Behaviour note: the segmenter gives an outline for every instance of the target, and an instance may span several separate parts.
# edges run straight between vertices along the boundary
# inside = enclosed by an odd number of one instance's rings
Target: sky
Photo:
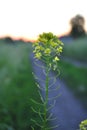
[[[78,14],[82,15],[85,19],[85,27],[87,32],[87,0],[0,0],[0,37],[3,36],[9,36],[17,38],[19,37],[22,38],[32,39],[36,39],[38,35],[44,32],[51,32],[59,36],[64,34],[70,31],[70,19],[76,15]]]

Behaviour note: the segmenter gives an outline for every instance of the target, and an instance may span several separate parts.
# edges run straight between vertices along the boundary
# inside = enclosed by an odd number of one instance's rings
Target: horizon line
[[[3,35],[2,36],[1,34],[0,39],[3,39],[7,37],[11,38],[13,40],[22,40],[26,42],[31,41],[36,41],[38,37],[37,35],[35,39],[33,36],[33,38],[25,36],[17,36],[5,34]],[[66,33],[58,34],[55,36],[61,37],[67,35],[69,35],[69,32],[64,32]],[[38,35],[39,35],[39,34],[38,33]]]

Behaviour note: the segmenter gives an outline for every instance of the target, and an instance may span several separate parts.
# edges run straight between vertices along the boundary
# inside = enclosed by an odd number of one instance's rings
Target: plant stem
[[[49,89],[48,91],[49,83],[49,70],[48,63],[47,61],[46,68],[46,76],[45,89],[45,96],[44,109],[44,118],[43,129],[41,130],[46,130],[47,126],[47,109],[48,101],[48,97]]]

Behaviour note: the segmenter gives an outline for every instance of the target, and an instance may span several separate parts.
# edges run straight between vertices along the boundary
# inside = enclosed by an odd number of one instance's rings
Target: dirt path
[[[78,127],[80,122],[85,119],[87,119],[87,112],[83,107],[80,102],[76,99],[72,93],[68,88],[58,77],[57,80],[54,86],[55,89],[56,86],[60,86],[61,87],[57,90],[59,91],[51,91],[49,95],[51,97],[53,97],[58,94],[61,94],[61,96],[59,96],[56,100],[55,106],[49,111],[53,113],[54,117],[57,117],[56,121],[52,121],[51,124],[58,124],[59,126],[59,127],[52,130],[76,130],[80,127]],[[34,64],[34,60],[32,55],[31,54],[31,59],[33,70],[35,74],[38,77],[43,80],[45,79],[45,76],[43,72],[42,68],[39,67]],[[44,88],[44,82],[40,80],[37,80],[42,88],[43,86]],[[38,63],[40,65],[42,64],[39,60]],[[51,75],[51,76],[55,76],[52,72]],[[42,90],[42,95],[44,95],[44,93]],[[53,82],[51,79],[51,83]]]

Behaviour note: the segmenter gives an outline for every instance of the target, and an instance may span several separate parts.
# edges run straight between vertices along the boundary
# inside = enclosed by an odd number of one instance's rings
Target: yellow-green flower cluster
[[[87,130],[87,120],[85,120],[81,122],[80,125],[80,130]]]
[[[59,60],[59,57],[58,57],[62,51],[63,47],[62,48],[63,44],[58,38],[58,37],[49,32],[50,33],[44,33],[38,36],[40,37],[38,38],[37,42],[34,43],[34,51],[33,51],[35,55],[35,58],[40,59],[43,57],[52,57],[53,55],[54,60],[57,61]]]
[[[57,68],[57,63],[59,60],[60,53],[62,52],[63,48],[63,43],[59,40],[57,36],[53,35],[50,31],[49,33],[46,33],[40,34],[37,40],[34,44],[34,49],[33,53],[34,53],[36,59],[43,59],[45,61],[49,61],[49,66],[53,66],[54,70]]]

